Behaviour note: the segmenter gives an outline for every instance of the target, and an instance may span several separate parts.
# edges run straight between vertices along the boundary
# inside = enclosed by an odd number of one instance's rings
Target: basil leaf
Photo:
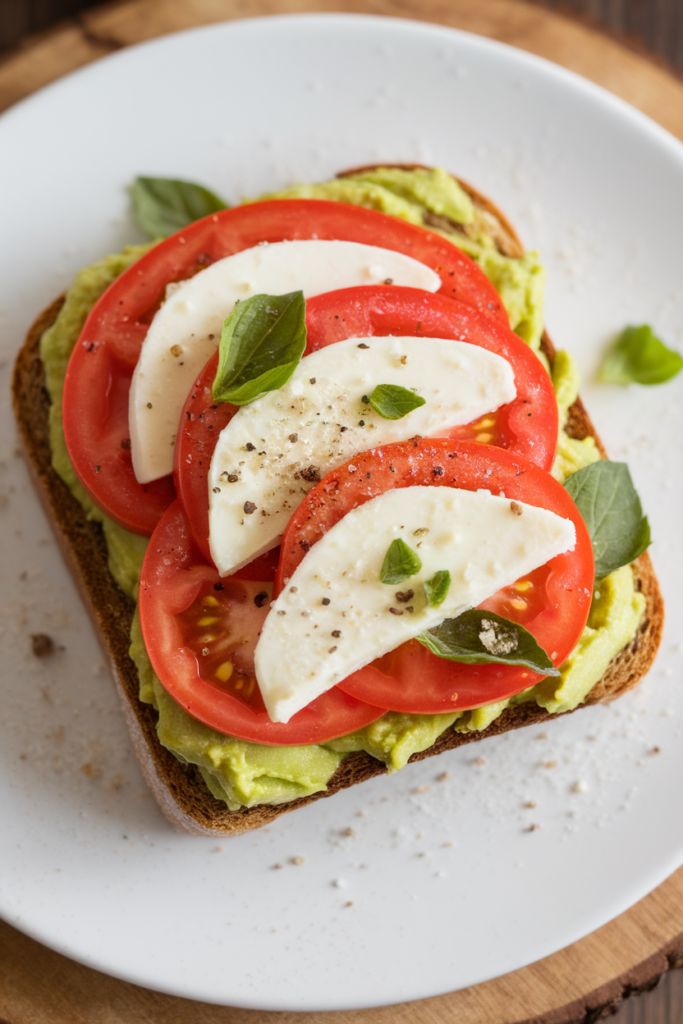
[[[137,177],[132,187],[133,215],[137,225],[153,239],[169,236],[192,222],[210,214],[226,208],[226,204],[209,190],[194,183],[173,179],[146,177]]]
[[[683,357],[677,352],[669,348],[653,334],[652,330],[647,324],[639,327],[627,327],[620,336],[616,344],[606,356],[599,374],[599,379],[605,383],[625,385],[634,382],[646,385],[653,385],[665,382],[677,375],[683,366]]]
[[[400,584],[421,570],[422,564],[418,555],[401,539],[396,538],[390,545],[385,556],[380,573],[380,579],[382,583],[390,585]]]
[[[449,571],[445,570],[441,571],[437,571],[432,579],[424,582],[425,595],[428,605],[435,607],[440,606],[446,598],[451,582],[451,576]]]
[[[240,406],[248,404],[267,392],[280,388],[289,380],[299,363],[306,344],[305,303],[303,292],[298,291],[279,296],[257,295],[245,300],[238,300],[223,326],[219,349],[219,361],[212,392],[214,401],[231,403]]]
[[[445,620],[438,626],[416,637],[420,642],[436,655],[447,660],[469,664],[478,663],[500,663],[525,667],[544,675],[559,676],[560,672],[553,664],[546,652],[538,644],[532,634],[520,625],[488,611],[472,609],[455,618]]]
[[[377,386],[367,400],[370,405],[384,418],[391,420],[396,420],[402,418],[415,409],[426,404],[426,400],[413,392],[400,386],[386,384]]]
[[[596,579],[600,580],[622,566],[630,563],[649,547],[651,540],[648,520],[643,515],[641,503],[633,484],[627,464],[601,460],[574,473],[566,481],[565,488],[574,500],[590,534],[594,553]]]

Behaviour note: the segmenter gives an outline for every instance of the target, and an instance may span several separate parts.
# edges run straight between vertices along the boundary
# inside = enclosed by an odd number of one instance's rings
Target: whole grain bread
[[[232,811],[210,794],[196,766],[182,764],[156,740],[156,710],[138,699],[139,684],[137,669],[128,654],[135,603],[119,589],[108,569],[107,548],[100,525],[87,519],[85,511],[52,467],[49,433],[49,401],[39,349],[41,336],[57,317],[64,299],[59,299],[43,312],[31,328],[16,361],[13,380],[13,401],[20,437],[32,478],[54,529],[66,561],[78,585],[111,668],[138,763],[152,793],[169,821],[184,831],[199,835],[231,835],[262,827],[282,815],[387,771],[383,763],[362,751],[346,755],[325,791],[276,806],[266,805]],[[635,587],[645,595],[646,608],[636,636],[611,662],[606,672],[589,693],[584,705],[611,701],[636,685],[651,665],[660,642],[664,618],[663,599],[647,552],[634,563]],[[483,738],[547,720],[553,716],[532,702],[507,708],[487,729],[476,733],[457,733],[450,729],[443,733],[432,747],[411,757],[414,762]],[[477,206],[496,224],[495,235],[500,250],[515,257],[524,251],[513,229],[490,202],[461,181]],[[580,399],[571,408],[566,432],[575,438],[594,437],[602,454],[606,455]],[[541,345],[552,366],[555,350],[546,334]]]

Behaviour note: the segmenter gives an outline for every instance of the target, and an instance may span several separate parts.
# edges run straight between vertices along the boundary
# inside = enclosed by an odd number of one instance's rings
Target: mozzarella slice
[[[283,722],[353,672],[445,619],[460,614],[576,544],[574,523],[548,511],[484,491],[472,492],[448,487],[415,486],[389,491],[349,512],[310,549],[270,610],[255,651],[256,676],[271,720]],[[402,538],[422,560],[422,570],[397,587],[380,582],[380,570],[389,545],[395,538]],[[452,582],[444,603],[436,609],[427,605],[422,584],[440,570],[449,570]],[[396,598],[399,590],[403,599],[408,588],[415,592],[408,602]]]
[[[223,323],[238,299],[245,299],[257,294],[282,294],[301,289],[307,298],[337,289],[388,282],[436,293],[442,283],[437,273],[417,260],[395,251],[348,241],[306,240],[263,244],[217,261],[193,278],[168,288],[166,300],[155,316],[145,337],[132,381],[129,403],[129,420],[133,469],[140,484],[172,473],[175,438],[183,405],[195,380],[218,345]]]
[[[360,451],[413,437],[438,435],[448,428],[469,423],[513,400],[516,392],[512,369],[505,359],[480,347],[455,340],[416,337],[349,338],[305,357],[286,386],[241,409],[221,433],[209,469],[209,514],[211,554],[220,573],[226,576],[277,544],[291,516],[316,481]],[[414,389],[427,403],[395,421],[382,418],[364,399],[378,384],[391,384]]]

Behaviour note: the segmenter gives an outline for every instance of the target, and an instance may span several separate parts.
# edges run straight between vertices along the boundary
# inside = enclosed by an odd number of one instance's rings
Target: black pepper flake
[[[406,611],[409,613],[413,613],[414,611],[414,607],[412,606],[407,606]]]
[[[238,476],[235,474],[229,474],[227,478],[228,482],[233,483],[238,481]]]
[[[368,345],[364,343],[360,343],[357,347],[360,349],[369,349],[369,347]]]
[[[439,476],[443,475],[443,468],[439,466],[435,466],[432,471],[434,476]]]
[[[98,473],[100,472],[101,468],[101,466],[100,465],[96,465],[95,468],[95,472]]]
[[[392,473],[395,473],[395,469],[392,464],[391,466],[390,464],[389,468]]]
[[[210,425],[209,423],[208,428],[210,430],[214,429],[214,427],[211,423]]]
[[[256,510],[257,506],[252,502],[246,501],[243,507],[245,514],[251,515]]]
[[[213,405],[209,408],[213,411],[215,411],[218,407],[218,405]]]
[[[223,583],[219,581],[213,585],[213,589],[216,591],[220,591],[224,589],[224,585]]]
[[[245,447],[247,451],[251,451],[255,450],[255,445],[250,442],[247,442],[245,446]]]
[[[410,589],[404,592],[401,591],[395,593],[396,598],[399,603],[406,603],[411,600],[414,595],[414,590]]]
[[[331,603],[331,599],[327,598],[328,597],[323,597],[321,601],[321,604],[325,606],[329,605]]]
[[[299,476],[307,482],[316,483],[320,481],[320,478],[318,468],[314,466],[310,466],[299,471]]]
[[[316,383],[317,378],[313,377],[314,378],[310,378],[310,384],[313,385]]]
[[[331,637],[337,638],[341,637],[341,631],[337,629],[337,630],[332,631],[331,635],[333,636]]]
[[[365,425],[365,421],[361,419],[358,425],[362,427]]]
[[[213,489],[213,493],[220,493],[221,489],[218,487],[214,487]]]
[[[46,634],[31,634],[31,646],[32,652],[36,657],[41,658],[51,655],[55,651],[56,646],[52,638]]]
[[[371,473],[368,471],[366,474],[366,478],[369,479],[371,478]]]
[[[131,442],[129,438],[123,438],[120,444],[120,447],[124,450],[130,450],[131,446]]]
[[[150,402],[147,403],[147,408],[150,409],[152,408],[152,403]]]
[[[332,646],[328,651],[329,655],[330,654],[334,653],[337,649],[337,646]]]
[[[384,282],[385,285],[389,285],[393,284],[393,278],[389,277],[385,279]]]
[[[297,433],[293,433],[289,435],[289,438],[290,442],[294,443],[298,441],[298,435]]]
[[[348,428],[345,426],[340,426],[340,432],[345,432]]]
[[[399,615],[400,616],[404,614],[403,610],[394,607],[390,607],[389,610],[390,613],[395,615]]]
[[[304,540],[300,540],[302,541],[299,541],[299,545],[304,552],[308,552],[309,551],[311,546],[310,543]]]
[[[254,598],[254,602],[257,608],[261,608],[267,603],[268,599],[268,594],[265,592],[259,592]]]
[[[363,395],[361,400],[363,404],[369,404],[369,399],[367,395]]]

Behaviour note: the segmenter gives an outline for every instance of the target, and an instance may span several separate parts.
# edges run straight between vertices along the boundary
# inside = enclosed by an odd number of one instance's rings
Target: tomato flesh
[[[590,536],[570,496],[551,476],[528,461],[503,450],[476,443],[415,439],[405,443],[376,449],[353,458],[354,473],[348,472],[348,463],[327,475],[307,496],[293,516],[283,538],[280,562],[275,582],[275,597],[279,594],[308,550],[346,513],[387,490],[417,485],[449,486],[473,490],[482,489],[549,510],[574,522],[577,538],[575,549],[555,558],[522,580],[494,595],[480,606],[521,623],[532,633],[556,666],[561,664],[576,645],[585,625],[591,604],[594,567]],[[338,687],[362,700],[371,698],[391,710],[415,713],[434,713],[471,708],[505,699],[534,684],[543,677],[523,667],[495,663],[470,665],[442,660],[414,639],[344,679]]]
[[[517,392],[514,401],[468,425],[447,429],[442,436],[491,444],[525,456],[547,470],[552,466],[558,433],[557,403],[549,376],[534,353],[510,329],[489,316],[447,298],[408,288],[367,286],[326,293],[307,301],[307,355],[349,337],[424,335],[426,349],[432,337],[449,338],[475,344],[506,358],[512,366]],[[212,401],[212,386],[218,364],[218,352],[208,362],[186,401],[176,442],[175,475],[176,490],[192,526],[193,536],[205,559],[211,563],[208,509],[208,471],[218,436],[238,410],[236,406]],[[406,433],[411,432],[407,420]]]
[[[266,745],[294,745],[324,742],[364,727],[384,714],[383,708],[360,700],[335,687],[303,709],[286,724],[273,723],[266,712],[255,683],[253,653],[270,600],[271,584],[264,581],[220,579],[214,567],[205,562],[193,541],[189,524],[178,500],[163,515],[150,540],[141,575],[139,604],[143,637],[152,665],[166,691],[194,718],[226,735]]]
[[[355,241],[401,251],[433,268],[441,276],[441,293],[486,311],[506,324],[508,320],[497,292],[474,262],[439,235],[380,213],[334,202],[315,200],[273,200],[222,211],[194,223],[160,243],[118,277],[92,308],[70,360],[65,380],[63,414],[65,437],[72,464],[86,489],[98,506],[117,522],[133,532],[149,535],[175,494],[171,477],[144,486],[136,482],[129,451],[121,447],[128,439],[128,394],[136,361],[150,323],[169,283],[184,280],[212,262],[264,242],[313,238]]]

